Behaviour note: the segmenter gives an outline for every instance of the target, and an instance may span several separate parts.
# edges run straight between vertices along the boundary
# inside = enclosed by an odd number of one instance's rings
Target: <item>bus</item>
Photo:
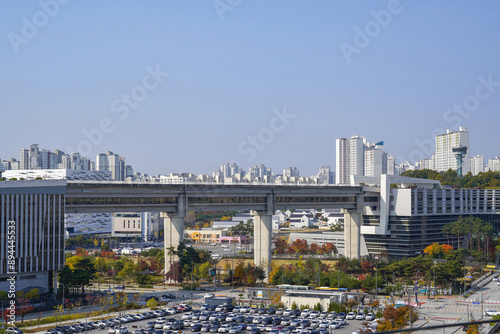
[[[289,290],[309,290],[313,288],[309,286],[292,285],[288,284],[282,284],[277,286],[278,289]]]

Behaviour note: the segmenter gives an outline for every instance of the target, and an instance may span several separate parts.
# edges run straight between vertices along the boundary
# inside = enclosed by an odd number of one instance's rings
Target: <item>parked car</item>
[[[23,334],[23,331],[16,327],[8,327],[5,331],[5,333],[16,334]]]
[[[368,313],[365,317],[364,321],[365,320],[368,321],[371,321],[375,319],[375,314],[373,313]],[[499,312],[498,314],[500,314]]]
[[[486,316],[495,316],[500,315],[500,311],[492,310],[486,310],[485,313]]]
[[[354,312],[349,312],[346,316],[346,320],[354,320],[356,317],[356,313]]]

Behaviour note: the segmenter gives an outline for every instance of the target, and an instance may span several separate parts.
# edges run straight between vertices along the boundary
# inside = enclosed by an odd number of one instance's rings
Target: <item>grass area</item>
[[[42,318],[39,320],[37,319],[27,320],[22,323],[20,322],[16,322],[16,326],[19,328],[29,327],[34,326],[52,323],[64,321],[73,320],[84,318],[85,318],[85,314],[84,313],[82,314],[76,313],[74,314],[67,314],[62,316],[62,318],[59,314],[56,318],[56,316],[51,316]]]

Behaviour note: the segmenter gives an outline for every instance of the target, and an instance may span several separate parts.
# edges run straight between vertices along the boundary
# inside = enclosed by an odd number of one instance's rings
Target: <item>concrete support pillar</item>
[[[271,252],[272,230],[272,214],[266,211],[251,211],[251,213],[254,217],[254,262],[256,266],[262,266],[266,275],[265,282],[269,284],[269,275],[271,271]]]
[[[344,227],[345,249],[345,256],[348,258],[360,258],[360,251],[361,243],[360,241],[361,231],[362,213],[360,213],[355,210],[343,210],[344,216]]]
[[[165,259],[165,274],[169,271],[172,263],[178,260],[177,256],[169,255],[171,247],[176,250],[179,244],[179,243],[183,241],[184,221],[184,216],[181,216],[176,213],[161,213],[160,215],[164,220],[164,237]]]

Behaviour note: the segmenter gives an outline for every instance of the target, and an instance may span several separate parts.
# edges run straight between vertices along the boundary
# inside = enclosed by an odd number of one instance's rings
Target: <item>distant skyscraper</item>
[[[476,155],[478,156],[470,157],[470,171],[474,176],[479,174],[480,172],[484,172],[484,159],[482,155]]]
[[[498,157],[494,157],[496,158],[490,159],[488,161],[488,167],[489,171],[500,171],[500,158]]]
[[[39,157],[38,161],[39,161],[37,168],[38,167],[41,169],[49,169],[50,167],[50,154],[51,152],[45,149],[43,149],[39,151]]]
[[[364,175],[364,152],[367,145],[366,138],[355,135],[350,138],[352,139],[340,138],[336,140],[336,184],[350,184],[350,175]]]
[[[122,181],[125,179],[125,158],[121,157],[117,154],[109,151],[104,154],[98,154],[96,158],[96,169],[100,171],[110,171],[112,175],[112,179]]]
[[[435,168],[438,172],[447,171],[448,169],[457,170],[457,158],[453,152],[453,148],[463,146],[467,148],[467,151],[463,159],[462,172],[463,176],[468,173],[470,169],[468,156],[469,146],[469,130],[465,127],[460,127],[458,131],[448,130],[446,134],[437,135],[435,139],[436,150],[434,164],[435,164]]]
[[[255,166],[250,168],[249,171],[250,176],[253,177],[263,178],[266,176],[270,176],[272,175],[272,171],[271,168],[267,168],[264,164],[259,165],[261,166]]]
[[[335,177],[334,172],[331,171],[331,167],[329,166],[322,166],[319,170],[318,176],[318,180],[320,184],[333,184],[335,181]]]
[[[420,169],[422,170],[424,169],[435,170],[434,161],[433,159],[422,159],[420,162]]]
[[[395,162],[395,157],[393,156],[388,156],[387,159],[387,174],[390,175],[396,175]]]
[[[383,145],[377,145],[366,149],[364,153],[364,175],[372,177],[379,177],[383,174],[387,174],[387,153],[383,149]]]
[[[39,162],[39,149],[38,144],[31,144],[29,150],[29,169],[36,169],[40,167]]]
[[[288,168],[283,170],[283,176],[286,177],[300,177],[300,173],[297,167],[290,167]]]
[[[26,170],[30,168],[29,161],[29,150],[27,149],[21,149],[20,152],[20,164],[19,169],[24,170]]]
[[[64,154],[62,157],[61,164],[61,168],[64,169],[72,169],[72,160],[70,155],[68,154]]]

